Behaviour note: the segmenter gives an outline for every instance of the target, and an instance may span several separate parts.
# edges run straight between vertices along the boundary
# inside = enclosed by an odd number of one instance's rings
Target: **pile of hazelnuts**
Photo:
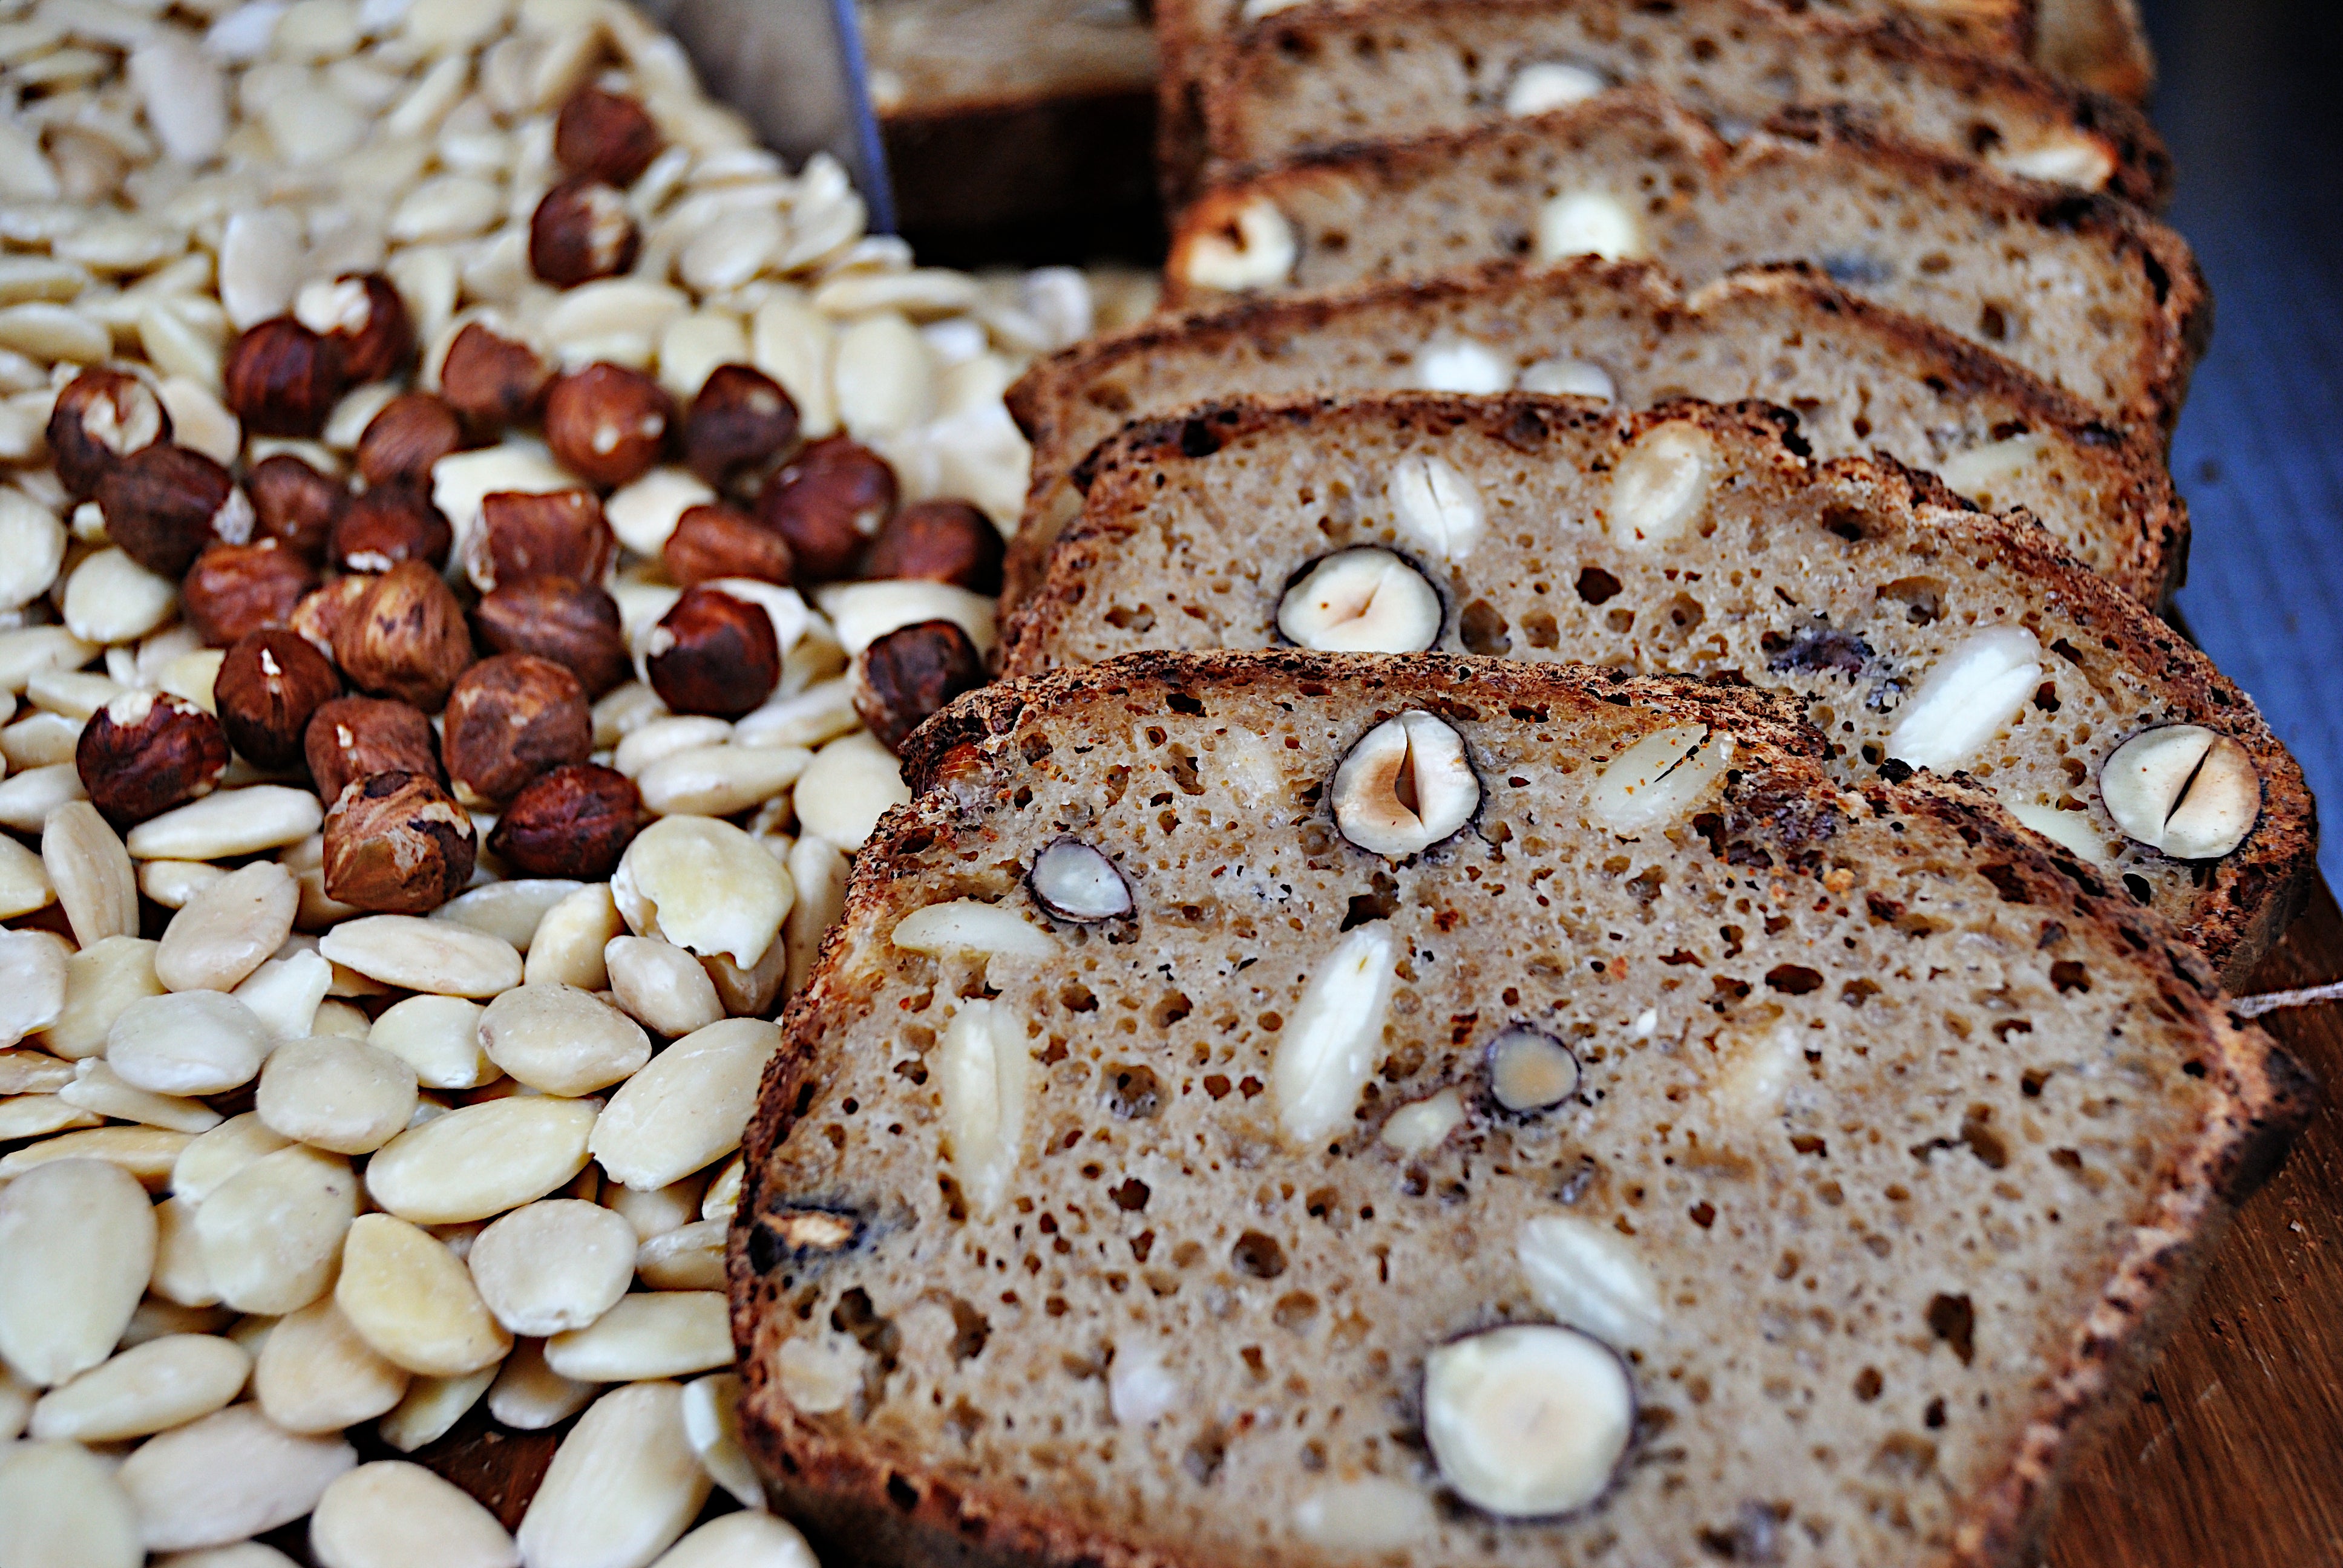
[[[236,752],[266,775],[307,769],[325,804],[324,892],[358,910],[422,913],[462,890],[475,869],[472,810],[498,813],[488,849],[521,874],[607,878],[641,822],[632,780],[592,762],[591,703],[634,674],[618,605],[603,586],[618,556],[601,497],[678,459],[719,493],[684,513],[663,548],[664,571],[683,592],[649,638],[647,678],[672,712],[738,719],[769,700],[779,684],[783,651],[764,607],[714,585],[726,578],[801,585],[860,577],[925,578],[997,594],[1004,548],[990,520],[967,502],[934,499],[899,508],[897,477],[882,457],[844,436],[800,443],[798,407],[777,381],[746,363],[716,367],[685,410],[641,370],[604,362],[566,371],[478,319],[461,328],[444,355],[437,393],[408,390],[386,402],[359,436],[349,486],[287,451],[263,457],[241,475],[174,440],[171,418],[148,384],[117,368],[86,368],[58,395],[46,435],[58,477],[76,501],[96,501],[111,541],[148,570],[179,580],[185,622],[207,646],[225,648],[210,712],[180,698],[136,692],[94,715],[80,738],[76,767],[93,804],[121,829],[208,792]],[[348,390],[412,371],[417,337],[401,296],[384,276],[351,275],[238,335],[226,359],[225,398],[249,435],[314,438]],[[555,147],[568,177],[543,198],[531,223],[530,262],[540,278],[564,287],[626,271],[639,245],[620,193],[660,151],[659,133],[639,103],[588,86],[561,108]],[[892,632],[864,653],[857,705],[890,746],[949,698],[984,680],[983,661],[961,628],[938,619]],[[490,493],[451,586],[454,530],[431,498],[437,461],[532,424],[579,487],[550,494]]]

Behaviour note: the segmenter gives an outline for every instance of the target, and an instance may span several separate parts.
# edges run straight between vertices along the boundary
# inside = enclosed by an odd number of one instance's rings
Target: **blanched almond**
[[[484,1305],[465,1267],[443,1242],[414,1225],[385,1214],[362,1215],[350,1228],[334,1299],[363,1340],[389,1362],[420,1374],[445,1377],[473,1372],[502,1358],[511,1349],[511,1339]]]
[[[157,1230],[150,1202],[136,1180],[113,1165],[90,1160],[64,1160],[38,1165],[0,1186],[0,1355],[18,1375],[37,1387],[54,1387],[106,1361],[124,1331],[153,1271]]]

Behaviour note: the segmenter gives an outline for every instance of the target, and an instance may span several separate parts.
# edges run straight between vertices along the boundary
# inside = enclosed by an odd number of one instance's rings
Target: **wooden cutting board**
[[[2239,1216],[2212,1262],[2197,1310],[2164,1350],[2133,1404],[2115,1416],[2097,1452],[2077,1467],[2044,1556],[2045,1568],[2302,1568],[2343,1563],[2343,1008],[2329,1006],[2273,1015],[2263,1021],[2332,1091],[2280,1172]],[[496,1430],[478,1407],[447,1437],[413,1455],[478,1498],[515,1527],[564,1432],[511,1433]],[[2293,988],[2343,977],[2343,912],[2325,887],[2257,974],[2254,991]]]

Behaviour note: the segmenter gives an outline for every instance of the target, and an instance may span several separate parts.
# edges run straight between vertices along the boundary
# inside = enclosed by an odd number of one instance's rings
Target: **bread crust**
[[[2123,424],[2144,423],[2168,433],[2178,415],[2195,365],[2211,340],[2212,298],[2193,253],[2183,237],[2127,201],[2001,176],[1974,164],[1880,134],[1842,112],[1798,111],[1775,116],[1737,145],[1729,146],[1699,118],[1647,93],[1623,90],[1551,115],[1413,139],[1332,148],[1233,176],[1192,206],[1176,226],[1165,269],[1167,307],[1191,309],[1221,298],[1184,285],[1189,256],[1205,235],[1227,226],[1242,205],[1331,183],[1366,190],[1409,188],[1453,178],[1456,166],[1478,155],[1527,156],[1544,143],[1567,141],[1573,133],[1624,126],[1667,127],[1720,189],[1767,160],[1813,156],[1892,172],[1912,188],[1938,190],[1990,226],[2077,234],[2105,246],[2114,265],[2140,273],[2155,303],[2155,317],[2143,325],[2128,382],[2135,391],[2107,413]]]
[[[1014,789],[1022,759],[1010,739],[1021,724],[1121,692],[1243,682],[1306,690],[1363,678],[1404,688],[1461,688],[1476,700],[1533,701],[1564,693],[1627,699],[1701,723],[1733,723],[1737,745],[1775,755],[1782,770],[1819,792],[1832,789],[1813,767],[1821,737],[1784,726],[1775,702],[1755,694],[1680,680],[1621,678],[1577,667],[1518,665],[1437,655],[1384,658],[1272,652],[1140,655],[971,693],[927,724],[906,746],[907,777],[919,793],[910,806],[890,811],[858,860],[843,919],[831,929],[811,982],[794,998],[744,1146],[744,1192],[727,1250],[735,1339],[742,1356],[741,1432],[776,1503],[804,1524],[831,1564],[956,1564],[972,1568],[1222,1568],[1226,1560],[1201,1551],[1133,1543],[1030,1503],[1014,1485],[947,1474],[920,1457],[851,1433],[837,1437],[799,1416],[775,1386],[768,1329],[789,1309],[761,1290],[746,1240],[763,1207],[766,1160],[793,1127],[800,1091],[819,1070],[828,1020],[865,1003],[870,990],[840,962],[848,932],[893,914],[892,885],[909,858],[974,819],[977,801]],[[2012,869],[2004,895],[2119,934],[2162,983],[2162,1006],[2203,1040],[2202,1065],[2214,1091],[2196,1137],[2167,1163],[2162,1185],[2040,1396],[2020,1442],[1999,1478],[1971,1501],[1946,1565],[2011,1568],[2042,1527],[2058,1475],[2088,1437],[2089,1423],[2180,1309],[2227,1213],[2270,1168],[2313,1108],[2316,1085],[2258,1030],[2225,1016],[2216,980],[2157,917],[2111,900],[2092,877],[2015,829],[1988,800],[1956,783],[1924,780],[1865,787],[1874,809],[1930,817],[1957,827]]]
[[[1165,475],[1254,433],[1274,427],[1331,430],[1346,422],[1400,422],[1445,431],[1469,427],[1532,453],[1556,429],[1593,429],[1622,446],[1655,423],[1691,419],[1735,444],[1740,460],[1762,465],[1791,486],[1845,478],[1875,498],[1879,521],[1919,547],[1994,563],[2035,597],[2088,628],[2117,659],[2157,683],[2179,712],[2236,738],[2252,757],[2263,782],[2263,810],[2246,844],[2212,868],[2188,933],[2230,980],[2240,984],[2308,900],[2316,875],[2317,809],[2298,763],[2270,731],[2251,700],[2172,628],[2069,556],[2026,514],[1982,514],[1929,476],[1882,457],[1814,461],[1795,446],[1795,416],[1758,402],[1724,407],[1684,400],[1638,412],[1611,410],[1581,400],[1514,394],[1482,397],[1408,393],[1367,398],[1227,403],[1127,427],[1082,464],[1083,517],[1053,546],[1041,587],[1014,608],[1001,628],[1000,667],[1013,679],[1055,664],[1054,643],[1098,561],[1112,553]]]
[[[1158,357],[1242,364],[1253,349],[1419,313],[1433,315],[1470,304],[1531,314],[1544,305],[1609,296],[1631,302],[1662,334],[1703,330],[1702,323],[1745,301],[1776,301],[1785,313],[1880,346],[1952,399],[1988,404],[2033,428],[2049,428],[2079,459],[2104,467],[2122,501],[2107,575],[2148,603],[2162,603],[2179,584],[2187,559],[2188,517],[2166,468],[2161,428],[2119,428],[2082,400],[1986,347],[1944,328],[1850,294],[1807,264],[1793,262],[1740,268],[1688,293],[1653,263],[1579,257],[1548,269],[1502,260],[1429,278],[1366,285],[1321,295],[1241,297],[1216,308],[1153,319],[1120,334],[1090,340],[1031,366],[1006,395],[1010,411],[1034,446],[1033,471],[1023,523],[1010,543],[1004,605],[1012,605],[1039,585],[1050,547],[1067,521],[1070,473],[1094,443],[1080,413],[1091,391],[1111,377]],[[1175,412],[1168,407],[1130,410],[1139,416]],[[1230,392],[1241,389],[1232,367]]]
[[[1866,64],[1892,80],[1924,76],[1966,101],[1995,101],[2038,124],[2072,127],[2099,141],[2115,161],[2107,189],[2123,198],[2158,209],[2169,200],[2173,173],[2169,153],[2146,116],[2129,103],[2048,76],[2015,54],[1995,54],[1945,42],[1906,16],[1856,23],[1809,14],[1793,18],[1760,0],[1699,0],[1670,8],[1670,26],[1710,25],[1736,35],[1786,32],[1785,51],[1798,59],[1825,58]],[[1494,49],[1550,11],[1544,0],[1383,0],[1365,10],[1341,0],[1308,0],[1190,49],[1189,65],[1201,82],[1207,185],[1287,147],[1263,146],[1251,128],[1248,109],[1276,91],[1271,78],[1305,67],[1296,63],[1374,51],[1383,36],[1413,29]],[[1596,0],[1573,9],[1591,13],[1588,30],[1603,36],[1630,25],[1637,9],[1626,0]],[[1809,99],[1799,107],[1829,106]]]

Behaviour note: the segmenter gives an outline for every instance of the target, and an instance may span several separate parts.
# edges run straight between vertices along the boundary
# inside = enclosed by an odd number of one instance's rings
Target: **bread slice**
[[[832,1564],[1214,1565],[1672,1563],[2016,1564],[2089,1423],[2182,1306],[2227,1209],[2273,1166],[2311,1091],[2288,1057],[2223,1014],[2212,976],[2173,935],[1953,785],[1837,782],[1814,759],[1820,741],[1752,692],[1480,660],[1340,658],[1292,653],[1151,656],[972,693],[910,740],[911,806],[891,812],[857,862],[844,917],[792,1008],[751,1129],[729,1257],[746,1440],[776,1498]],[[1478,803],[1463,828],[1419,853],[1371,853],[1348,840],[1375,794],[1338,784],[1347,759],[1395,720],[1468,759]],[[1485,1376],[1495,1362],[1585,1422],[1556,1432]],[[1622,774],[1701,742],[1631,822]],[[1045,855],[1041,888],[1104,920],[1055,920],[1027,884]],[[1492,1404],[1527,1422],[1490,1454]]]
[[[2127,204],[2006,179],[1828,118],[1786,118],[1730,147],[1700,121],[1645,94],[1620,94],[1535,120],[1305,159],[1212,193],[1182,216],[1165,273],[1172,304],[1199,307],[1235,293],[1312,291],[1415,277],[1499,258],[1552,261],[1574,253],[1651,258],[1694,287],[1750,263],[1805,259],[1866,297],[1981,343],[2122,421],[2170,427],[2210,327],[2210,302],[2186,242]]]
[[[2156,70],[2152,48],[2135,0],[2040,0],[2033,56],[2043,68],[2087,86],[2134,103],[2143,103],[2155,85]]]
[[[2031,519],[1978,514],[1932,480],[1883,459],[1813,460],[1779,410],[1684,403],[1638,414],[1518,394],[1498,398],[1390,394],[1345,403],[1236,404],[1129,428],[1090,460],[1084,517],[1055,547],[1041,588],[1003,628],[1003,670],[1012,677],[1143,648],[1258,648],[1283,640],[1396,652],[1423,648],[1741,680],[1800,697],[1832,743],[1831,766],[1850,784],[1914,766],[1964,769],[2025,819],[2183,927],[2225,972],[2242,978],[2298,908],[2312,874],[2316,817],[2299,769],[2246,698],[2165,623],[2069,558]],[[2191,725],[2231,740],[2205,783],[2231,791],[2226,840],[2185,839],[2195,859],[2171,858],[2125,829],[2105,799],[2107,759],[2145,731]],[[1326,628],[1297,617],[1310,596],[1337,592],[1315,568],[1357,546],[1397,555],[1402,564]],[[2134,833],[2160,838],[2164,818],[2124,806]],[[2137,749],[2113,773],[2123,803]]]
[[[1990,510],[2028,509],[2079,559],[2147,602],[2160,603],[2185,565],[2187,518],[2167,474],[2157,432],[2114,427],[2081,401],[1937,327],[1871,305],[1797,266],[1735,271],[1687,297],[1654,265],[1584,257],[1545,271],[1504,262],[1422,283],[1369,286],[1331,297],[1242,302],[1186,319],[1164,318],[1038,362],[1010,391],[1009,407],[1034,445],[1029,507],[1011,547],[1011,598],[1037,583],[1051,541],[1081,508],[1070,474],[1074,463],[1124,423],[1232,397],[1281,397],[1403,389],[1609,388],[1628,407],[1687,395],[1719,403],[1759,397],[1798,412],[1800,436],[1823,458],[1878,450],[1945,477],[1952,488]]]
[[[1303,0],[1156,0],[1152,8],[1161,65],[1159,80],[1159,152],[1166,175],[1166,200],[1174,206],[1189,197],[1206,160],[1205,90],[1219,46],[1301,5]],[[1819,0],[1814,4],[1755,0],[1792,25],[1805,14],[1863,24],[1896,19],[1915,32],[2009,61],[2026,60],[2036,35],[2034,0]],[[1613,32],[1614,11],[1598,5],[1590,15],[1591,26],[1606,46],[1624,36]],[[1335,6],[1353,15],[1375,12],[1388,0],[1334,0]],[[1616,69],[1619,63],[1571,55],[1564,63]],[[1640,77],[1648,65],[1648,50],[1627,74]],[[1694,25],[1717,18],[1714,10],[1694,12]]]
[[[1311,0],[1222,36],[1201,60],[1209,177],[1345,145],[1460,131],[1622,84],[1647,85],[1719,121],[1755,125],[1787,109],[1845,106],[1884,134],[2016,174],[2157,206],[2169,195],[2170,159],[2152,126],[2135,107],[2058,82],[2023,63],[1945,45],[1896,20],[1855,23],[1790,13],[1766,0]]]

